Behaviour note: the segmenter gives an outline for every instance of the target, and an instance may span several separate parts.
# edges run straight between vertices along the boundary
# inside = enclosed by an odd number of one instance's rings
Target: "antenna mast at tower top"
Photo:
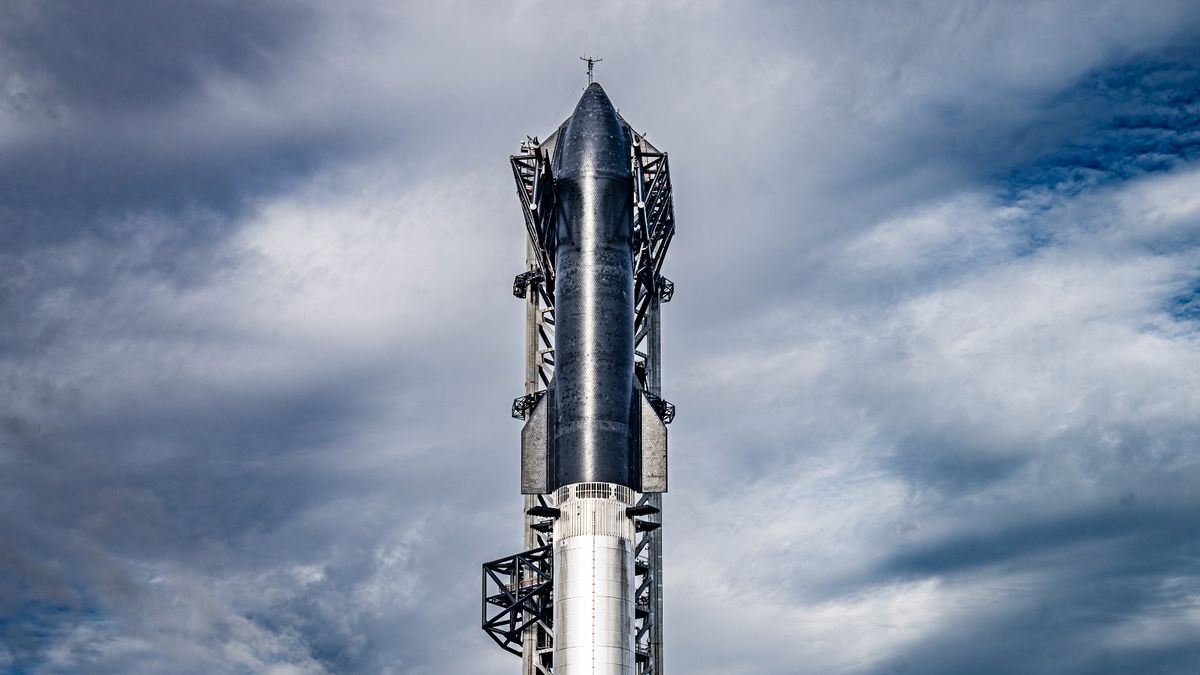
[[[593,57],[584,55],[579,58],[587,63],[587,69],[588,85],[594,83],[594,64],[602,61],[602,58],[593,58]]]

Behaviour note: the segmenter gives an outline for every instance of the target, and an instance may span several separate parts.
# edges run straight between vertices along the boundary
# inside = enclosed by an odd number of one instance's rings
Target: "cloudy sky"
[[[0,4],[0,673],[513,674],[519,665],[478,630],[479,563],[519,549],[518,432],[508,405],[522,391],[522,310],[510,287],[523,262],[523,230],[507,160],[526,134],[546,135],[569,113],[583,86],[582,52],[603,56],[597,75],[625,117],[672,157],[679,231],[666,269],[678,291],[664,311],[664,394],[678,405],[666,515],[667,667],[676,674],[1179,674],[1200,672],[1200,8],[1196,2],[790,3],[711,2],[515,3],[15,1]]]

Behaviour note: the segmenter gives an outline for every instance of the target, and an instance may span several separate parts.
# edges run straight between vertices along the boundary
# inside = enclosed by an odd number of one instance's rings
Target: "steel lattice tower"
[[[483,566],[483,629],[506,651],[522,656],[524,675],[548,675],[554,672],[555,524],[563,501],[591,488],[611,483],[583,483],[560,488],[550,480],[556,460],[547,437],[545,417],[553,403],[556,339],[555,309],[557,222],[571,215],[556,212],[570,206],[570,199],[556,194],[555,158],[572,118],[568,119],[543,142],[531,136],[510,160],[526,228],[526,269],[514,279],[513,294],[525,303],[525,393],[512,402],[512,417],[526,421],[522,434],[522,490],[524,497],[523,553],[489,562]],[[663,673],[662,494],[666,489],[666,425],[674,419],[675,408],[661,397],[661,305],[671,299],[675,286],[661,274],[664,260],[675,231],[672,189],[667,156],[652,145],[613,110],[628,153],[628,175],[632,176],[631,208],[632,238],[632,278],[633,363],[636,397],[644,401],[642,435],[635,451],[639,475],[630,480],[638,486],[623,509],[632,525],[633,609],[632,641],[638,675]],[[597,85],[590,85],[574,116],[580,116],[589,95],[606,97]],[[633,672],[620,668],[603,672]]]

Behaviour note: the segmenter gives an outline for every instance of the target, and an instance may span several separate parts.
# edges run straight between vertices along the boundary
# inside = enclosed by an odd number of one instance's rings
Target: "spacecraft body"
[[[554,378],[522,432],[522,492],[547,493],[574,483],[601,482],[624,486],[640,492],[666,492],[666,429],[635,377],[635,311],[634,178],[631,167],[630,133],[599,84],[591,84],[557,135],[552,158],[555,199],[554,234],[554,287],[555,303]]]
[[[633,181],[628,140],[615,110],[599,84],[592,84],[584,93],[557,146],[553,161],[556,197],[556,320],[552,487],[587,482],[601,482],[636,487],[640,484],[630,469],[636,466],[632,403],[636,400],[634,386]]]

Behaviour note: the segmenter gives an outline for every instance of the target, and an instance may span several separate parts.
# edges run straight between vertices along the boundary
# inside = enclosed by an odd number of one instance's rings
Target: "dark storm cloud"
[[[138,2],[120,0],[102,3],[44,2],[8,2],[0,15],[0,32],[10,67],[45,86],[41,94],[71,110],[116,114],[134,108],[166,104],[188,95],[206,76],[216,71],[260,79],[279,71],[291,42],[300,37],[309,26],[313,15],[302,6],[267,3],[196,2],[182,5],[166,2]]]
[[[1097,507],[1085,513],[1040,522],[1029,520],[1007,530],[991,531],[994,526],[984,526],[984,531],[959,535],[916,550],[906,551],[883,563],[881,573],[897,575],[940,575],[966,573],[981,566],[1006,564],[1020,558],[1032,557],[1052,549],[1070,550],[1093,541],[1113,542],[1122,550],[1109,552],[1110,560],[1119,566],[1133,565],[1142,573],[1162,574],[1162,565],[1173,566],[1174,561],[1184,559],[1195,544],[1188,535],[1195,532],[1194,505],[1154,508],[1139,505],[1131,492],[1116,503]],[[1190,565],[1185,565],[1179,572],[1194,573]]]
[[[1196,288],[1188,291],[1173,299],[1169,307],[1170,313],[1176,318],[1183,321],[1193,321],[1200,320],[1200,288]]]
[[[238,214],[246,197],[271,191],[310,168],[318,158],[331,155],[334,140],[317,134],[308,139],[286,138],[267,139],[245,147],[193,148],[192,143],[156,138],[141,138],[125,129],[106,130],[101,123],[82,130],[73,129],[22,146],[10,147],[0,161],[2,214],[8,224],[1,243],[7,248],[54,243],[78,235],[84,223],[105,239],[123,236],[119,226],[97,221],[97,216],[154,208],[187,219],[190,210],[201,208],[226,216]],[[190,236],[199,242],[221,235],[220,220],[193,217],[186,225]]]
[[[1107,68],[1087,78],[1076,87],[1062,95],[1050,106],[1076,120],[1087,120],[1091,123],[1074,138],[1063,139],[1048,157],[1018,167],[1008,178],[1014,192],[1040,187],[1077,191],[1116,180],[1127,180],[1146,173],[1166,171],[1200,156],[1200,55],[1194,47],[1184,47],[1172,52],[1138,58],[1114,68]]]
[[[180,402],[180,392],[168,377],[152,386],[149,398],[121,397],[111,402],[107,414],[69,390],[42,404],[61,417],[34,422],[10,417],[4,461],[21,479],[6,481],[5,492],[10,504],[3,516],[10,542],[27,542],[9,553],[3,566],[18,579],[28,576],[20,570],[37,570],[38,584],[9,586],[18,619],[3,626],[4,639],[27,656],[39,652],[31,627],[126,611],[113,602],[135,602],[137,575],[125,572],[122,559],[197,565],[230,564],[222,549],[281,527],[323,495],[337,491],[347,477],[331,470],[315,471],[313,466],[331,461],[321,451],[350,424],[356,397],[333,383],[306,391],[281,392],[269,398],[228,393]],[[123,578],[97,587],[95,574],[118,575]],[[311,449],[307,457],[287,452],[298,445]]]
[[[680,286],[666,313],[667,396],[680,405],[668,516],[668,658],[680,672],[1186,672],[1198,662],[1194,519],[1196,364],[1190,309],[1196,286],[1195,124],[1194,13],[1187,3],[941,6],[624,5],[617,8],[400,5],[362,2],[336,9],[314,4],[26,3],[0,9],[0,192],[0,393],[0,596],[0,672],[505,673],[517,666],[478,631],[478,565],[517,546],[516,426],[506,408],[520,387],[520,311],[508,287],[521,262],[520,222],[504,160],[526,133],[545,135],[574,101],[579,50],[601,50],[601,78],[627,117],[671,153],[681,229],[666,271]]]
[[[1038,674],[1064,672],[1099,673],[1138,672],[1175,674],[1190,672],[1200,655],[1189,630],[1169,625],[1176,621],[1186,627],[1194,603],[1193,590],[1185,580],[1196,575],[1194,530],[1179,517],[1194,518],[1194,513],[1142,510],[1130,505],[1123,514],[1110,509],[1106,514],[1116,522],[1062,523],[1020,538],[1043,542],[1059,551],[1025,549],[1030,562],[1043,570],[1043,579],[1032,583],[1015,572],[1023,566],[1014,560],[1004,564],[990,582],[990,603],[978,606],[977,620],[954,626],[914,646],[876,672],[956,673],[965,669],[987,673],[1024,672]],[[1170,539],[1147,537],[1139,526],[1158,529],[1165,521],[1175,526]],[[978,541],[985,548],[996,542]]]
[[[163,237],[157,259],[177,260],[187,256],[187,246],[201,247],[226,234],[227,221],[241,211],[247,198],[276,190],[322,161],[351,150],[360,140],[334,119],[299,131],[285,124],[259,129],[234,102],[215,100],[213,89],[224,86],[259,87],[289,75],[288,58],[313,31],[314,11],[300,4],[203,2],[181,5],[166,2],[18,3],[0,9],[0,111],[7,126],[0,161],[0,214],[5,224],[0,240],[6,252],[63,241],[90,232],[103,239],[130,245],[132,233],[123,216],[152,208],[182,223],[180,237]]]
[[[130,133],[128,116],[182,103],[214,77],[231,77],[260,82],[277,75],[295,41],[304,35],[313,16],[301,6],[213,2],[191,3],[183,6],[161,2],[51,3],[7,3],[0,18],[3,64],[7,81],[5,117],[11,122],[47,122],[54,130],[53,138],[15,139],[16,153],[6,152],[6,203],[12,208],[53,201],[46,198],[50,190],[69,200],[93,200],[83,205],[95,207],[117,187],[121,171],[146,159],[138,157],[140,138]],[[169,148],[158,148],[160,160],[197,163],[198,158],[171,158]],[[129,175],[128,182],[144,182],[153,177],[153,169]],[[142,195],[150,195],[171,183],[166,179],[156,185],[144,185]],[[39,150],[37,141],[53,143]],[[23,176],[27,182],[11,184]]]

